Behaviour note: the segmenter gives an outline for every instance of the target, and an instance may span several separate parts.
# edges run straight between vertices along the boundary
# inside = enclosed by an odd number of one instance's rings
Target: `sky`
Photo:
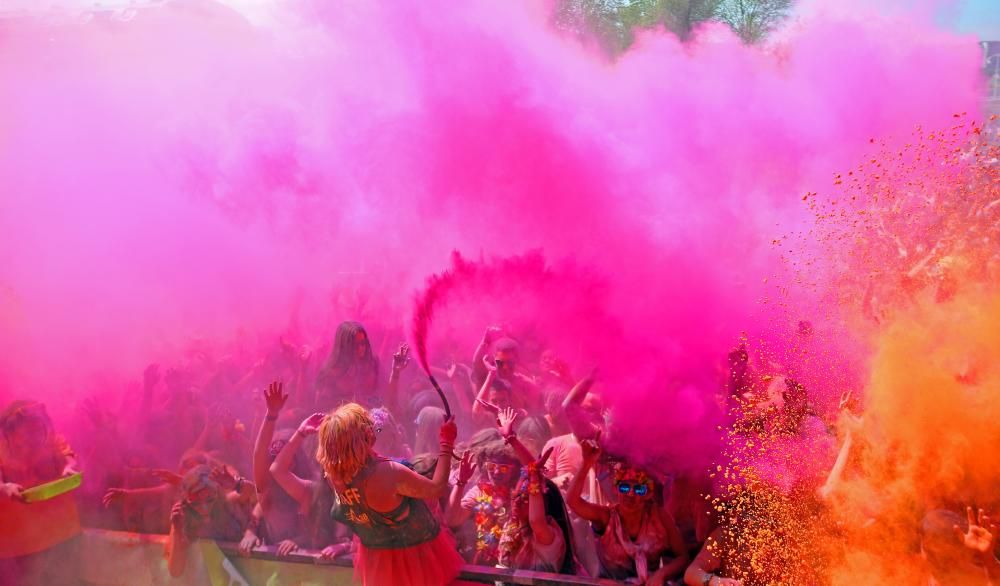
[[[959,31],[978,35],[980,40],[995,41],[1000,41],[1000,0],[961,0],[958,4],[954,18],[951,24]]]

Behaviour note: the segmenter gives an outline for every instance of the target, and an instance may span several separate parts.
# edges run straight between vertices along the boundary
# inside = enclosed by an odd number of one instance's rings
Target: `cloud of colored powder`
[[[287,2],[260,23],[213,2],[167,2],[127,22],[3,22],[0,50],[0,364],[0,397],[41,394],[65,404],[100,385],[114,388],[152,359],[170,359],[193,337],[222,344],[240,331],[277,333],[295,327],[314,337],[328,336],[337,320],[357,316],[379,327],[401,330],[423,278],[446,267],[452,250],[487,261],[539,250],[560,282],[538,292],[533,305],[466,306],[460,329],[471,351],[486,319],[552,323],[541,317],[573,294],[572,307],[601,309],[597,323],[583,313],[545,333],[553,348],[603,368],[605,390],[629,427],[622,441],[639,450],[661,450],[698,464],[706,456],[718,365],[739,334],[774,321],[797,322],[782,300],[760,308],[780,261],[771,242],[809,217],[799,206],[802,192],[863,156],[870,137],[892,135],[978,107],[980,95],[977,46],[920,21],[910,26],[841,16],[799,21],[774,48],[748,48],[728,37],[682,45],[665,33],[646,33],[632,50],[613,63],[551,29],[546,3],[430,1],[417,3]],[[791,280],[785,286],[789,300],[801,294]],[[516,276],[502,284],[514,291],[522,284]]]

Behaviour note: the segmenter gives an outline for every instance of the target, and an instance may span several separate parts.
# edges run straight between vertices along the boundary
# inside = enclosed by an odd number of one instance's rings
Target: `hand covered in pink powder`
[[[501,436],[506,437],[510,436],[514,430],[514,424],[521,413],[512,408],[497,409],[497,423]]]
[[[323,413],[314,413],[314,414],[305,419],[300,425],[297,432],[302,436],[307,437],[316,433],[327,416]]]
[[[488,326],[485,332],[483,338],[483,342],[487,344],[491,344],[504,335],[504,331],[501,327],[496,325]]]

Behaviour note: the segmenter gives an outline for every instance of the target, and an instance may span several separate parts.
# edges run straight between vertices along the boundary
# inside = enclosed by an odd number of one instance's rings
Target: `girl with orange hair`
[[[369,412],[356,403],[347,403],[326,415],[315,414],[304,421],[296,433],[304,435],[318,434],[317,460],[322,468],[326,482],[334,491],[334,503],[329,515],[352,529],[359,543],[355,563],[355,576],[362,583],[368,585],[394,584],[441,585],[450,583],[457,577],[462,562],[453,539],[432,514],[424,500],[443,497],[447,489],[453,448],[458,431],[453,420],[446,421],[440,428],[440,453],[433,477],[429,479],[375,452],[375,424]]]

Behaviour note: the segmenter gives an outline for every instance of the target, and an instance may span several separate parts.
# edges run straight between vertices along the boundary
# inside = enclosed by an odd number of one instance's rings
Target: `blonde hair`
[[[330,412],[323,421],[318,431],[318,443],[316,457],[327,476],[336,481],[349,483],[369,461],[375,440],[374,423],[368,411],[356,403],[347,403]]]

